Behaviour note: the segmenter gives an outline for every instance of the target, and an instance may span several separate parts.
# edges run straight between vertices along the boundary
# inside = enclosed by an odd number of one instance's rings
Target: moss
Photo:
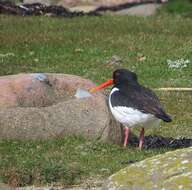
[[[192,147],[189,148],[178,150],[166,153],[162,155],[159,155],[131,165],[115,174],[111,178],[112,182],[118,186],[122,186],[129,187],[136,185],[134,184],[141,185],[145,189],[152,189],[155,187],[163,188],[164,187],[168,187],[172,189],[176,189],[180,184],[180,188],[188,189],[192,186],[191,182],[192,174],[192,163],[191,159],[192,153]]]

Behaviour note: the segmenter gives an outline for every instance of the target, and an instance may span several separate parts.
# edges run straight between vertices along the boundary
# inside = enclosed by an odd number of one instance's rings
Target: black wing
[[[119,87],[119,91],[115,91],[111,96],[111,103],[113,107],[117,106],[121,106],[132,107],[139,110],[144,113],[148,113],[152,114],[158,118],[164,120],[162,121],[170,122],[172,121],[170,116],[167,114],[166,113],[161,105],[159,100],[155,93],[149,89],[141,86],[138,88],[132,88],[120,89]]]

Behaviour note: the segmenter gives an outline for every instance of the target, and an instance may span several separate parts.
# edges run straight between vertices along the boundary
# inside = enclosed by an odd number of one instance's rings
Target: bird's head
[[[95,92],[106,87],[110,85],[129,85],[136,84],[137,82],[137,75],[133,72],[130,71],[126,69],[118,69],[113,72],[113,79],[110,79],[103,83],[98,86],[95,87],[90,90],[90,92]]]
[[[137,83],[137,75],[133,72],[130,71],[126,69],[119,69],[113,72],[113,83],[116,85],[128,84],[128,85],[132,84]]]

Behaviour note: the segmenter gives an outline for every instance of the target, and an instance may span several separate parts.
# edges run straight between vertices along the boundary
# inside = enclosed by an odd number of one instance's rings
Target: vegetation
[[[85,177],[96,176],[100,175],[103,176],[107,176],[123,167],[128,166],[126,165],[137,160],[141,160],[147,157],[162,153],[166,151],[166,149],[154,150],[145,150],[141,153],[138,149],[134,148],[124,149],[116,145],[108,145],[100,142],[95,143],[88,141],[81,137],[70,137],[68,138],[51,140],[35,142],[31,141],[1,141],[1,155],[0,168],[1,180],[15,186],[20,186],[34,184],[44,184],[56,182],[66,185],[64,186],[81,183]]]
[[[176,14],[180,14],[186,16],[192,16],[192,0],[169,0],[167,4],[163,7],[163,11],[165,11],[169,13]]]
[[[10,74],[14,74],[22,72],[54,72],[76,74],[92,80],[96,82],[100,82],[111,76],[114,66],[110,66],[107,62],[114,55],[118,55],[122,61],[121,67],[125,67],[137,72],[140,77],[141,82],[151,87],[182,86],[188,87],[192,85],[191,76],[191,63],[187,68],[179,69],[173,69],[168,67],[167,60],[177,60],[181,58],[191,60],[191,34],[192,28],[191,19],[176,18],[171,16],[143,18],[127,17],[88,17],[68,19],[59,18],[37,17],[27,17],[9,16],[1,15],[1,24],[0,22],[1,32],[0,39],[1,41],[0,46],[1,54],[13,53],[7,56],[1,56],[0,62],[1,66],[0,75]]]
[[[23,17],[0,15],[0,68],[1,66],[0,75],[15,74],[23,72],[49,72],[66,73],[80,75],[93,81],[99,83],[111,77],[112,71],[119,67],[124,67],[136,72],[139,76],[140,82],[151,88],[162,87],[191,87],[192,59],[192,23],[190,18],[176,17],[164,14],[153,17],[143,18],[120,16],[86,17],[69,19],[59,18],[37,17]],[[108,176],[131,162],[137,161],[172,149],[169,148],[153,149],[148,149],[140,151],[135,147],[130,147],[126,149],[116,145],[111,145],[100,142],[94,142],[86,140],[82,137],[69,137],[65,138],[34,142],[35,141],[6,140],[0,140],[0,180],[16,186],[34,184],[43,184],[57,182],[67,185],[80,183],[85,178],[96,175],[103,176]],[[169,124],[162,123],[162,127],[152,130],[147,131],[148,134],[159,135],[170,137],[192,137],[191,125],[192,109],[189,103],[191,100],[191,92],[177,93],[157,92],[166,108],[173,118],[173,122]],[[185,67],[176,67],[168,65],[168,60],[174,61],[182,58],[189,61]],[[115,55],[120,56],[121,62],[119,66],[109,64],[109,60]]]

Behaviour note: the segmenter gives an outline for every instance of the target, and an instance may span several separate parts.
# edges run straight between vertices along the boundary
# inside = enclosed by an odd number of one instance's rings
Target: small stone
[[[183,164],[189,163],[189,160],[185,160],[180,163]]]
[[[75,51],[76,53],[80,53],[83,52],[83,49],[79,48],[76,48]]]
[[[37,58],[34,59],[35,62],[39,62],[39,59]]]
[[[106,64],[111,66],[116,65],[120,65],[122,63],[122,59],[118,56],[117,55],[113,55],[110,59],[106,61]]]

